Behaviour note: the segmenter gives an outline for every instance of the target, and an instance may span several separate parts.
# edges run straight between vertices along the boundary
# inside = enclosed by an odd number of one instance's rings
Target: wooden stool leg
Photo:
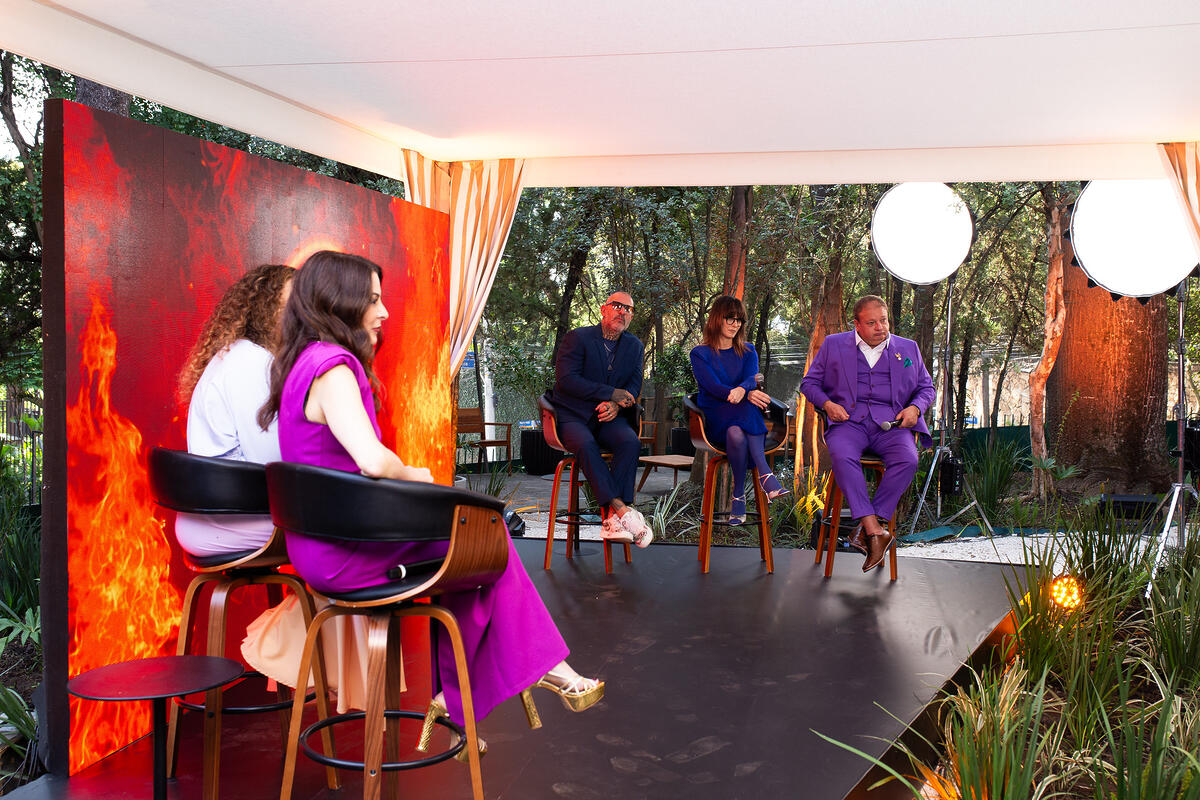
[[[603,548],[605,564],[605,574],[611,574],[612,570],[612,552],[611,548],[612,544],[611,540],[605,538],[603,541]],[[612,512],[602,507],[601,512],[602,523]]]
[[[298,690],[294,695],[281,785],[280,800],[291,800],[298,752],[298,742],[302,720],[305,692]],[[313,654],[317,644],[321,627],[324,621],[337,613],[337,607],[331,606],[319,612],[308,626],[305,644],[302,654],[296,683],[297,687],[307,687],[312,666]],[[328,717],[328,705],[321,709],[321,696],[318,692],[319,719],[323,719]],[[326,753],[332,756],[332,750]]]
[[[570,465],[569,490],[568,508],[569,520],[566,525],[567,531],[567,558],[572,558],[575,551],[578,547],[579,523],[579,485],[576,460],[572,459]]]
[[[466,745],[472,788],[472,800],[484,800],[478,742],[478,736],[465,651],[459,627],[455,618],[449,611],[440,606],[432,605],[421,608],[425,613],[439,620],[445,627],[450,637],[458,679],[466,734]]]
[[[818,535],[815,551],[814,564],[820,564],[823,556],[825,543],[830,531],[831,510],[833,506],[833,495],[837,488],[831,472],[828,478],[828,483],[823,500],[823,508],[821,514],[820,522],[817,527]]]
[[[202,794],[204,800],[216,800],[219,794],[219,778],[221,750],[221,722],[223,698],[223,690],[218,688],[208,691],[205,699]],[[245,584],[243,580],[221,581],[214,589],[211,597],[208,619],[208,636],[206,654],[216,656],[224,656],[225,642],[225,611],[229,593],[235,588]]]
[[[705,476],[705,490],[699,557],[700,557],[702,574],[707,574],[710,566],[710,557],[715,499],[716,483],[720,468],[725,460],[723,456],[717,456],[710,459]]]
[[[201,589],[205,584],[222,579],[220,574],[197,575],[191,582],[185,594],[177,645],[177,655],[188,654],[192,641],[192,624]],[[175,776],[179,746],[178,727],[180,708],[174,701],[168,704],[168,730],[166,743],[167,761],[167,777],[171,778]]]
[[[628,543],[624,543],[624,549],[625,561],[628,565],[632,563],[631,552],[631,545]]]
[[[896,525],[895,514],[894,512],[892,518],[889,522],[888,529],[893,538],[890,547],[889,559],[890,565],[890,581],[897,581],[897,542],[895,538],[895,533]]]
[[[839,536],[841,508],[843,501],[842,490],[834,484],[831,507],[831,513],[829,522],[830,526],[826,543],[827,547],[824,577],[831,578],[835,553]]]
[[[401,617],[392,615],[389,619],[386,662],[387,672],[385,683],[385,709],[400,709],[404,706],[399,678],[402,673],[403,659]],[[386,741],[383,760],[399,761],[401,752],[400,741],[401,719],[387,720],[385,717]],[[399,800],[400,795],[399,771],[384,772],[384,797],[390,800]]]
[[[766,564],[768,574],[773,572],[773,554],[771,544],[771,534],[769,508],[769,501],[759,479],[759,474],[757,468],[752,468],[751,474],[754,479],[754,488],[759,517],[759,523],[760,557]]]
[[[289,588],[295,595],[300,606],[306,635],[317,613],[314,600],[303,581],[293,574],[279,573],[269,577],[270,582]],[[328,683],[326,677],[323,648],[317,646],[311,664],[311,672],[315,689],[315,699],[320,719],[330,716]],[[334,754],[333,730],[329,727],[321,729],[321,736],[324,754],[331,756]],[[325,766],[327,787],[333,790],[340,788],[340,780],[334,767]],[[287,720],[289,731],[292,713],[289,708],[280,713]],[[308,691],[300,692],[302,698],[306,697]],[[286,751],[287,742],[285,738],[284,746]],[[318,630],[318,644],[320,639]]]
[[[370,617],[367,636],[368,662],[366,688],[367,695],[364,724],[363,767],[363,800],[380,800],[382,785],[382,769],[385,720],[386,688],[387,643],[390,612],[375,612]]]
[[[567,459],[563,459],[557,464],[551,492],[547,539],[544,563],[544,569],[551,569],[552,550],[554,539],[554,532],[556,523],[558,494],[561,483],[562,472]]]

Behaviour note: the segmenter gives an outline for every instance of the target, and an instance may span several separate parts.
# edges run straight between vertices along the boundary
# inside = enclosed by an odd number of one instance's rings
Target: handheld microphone
[[[899,420],[891,420],[880,423],[880,428],[885,432],[890,431],[892,428],[897,427],[901,424]]]

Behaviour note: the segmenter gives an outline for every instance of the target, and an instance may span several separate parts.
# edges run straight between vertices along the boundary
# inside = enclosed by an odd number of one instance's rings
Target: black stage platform
[[[793,798],[837,800],[850,793],[868,769],[866,761],[819,739],[810,728],[880,756],[905,727],[876,705],[907,721],[915,718],[1006,615],[1008,603],[1004,580],[1011,570],[997,565],[901,558],[898,582],[890,584],[885,569],[863,576],[860,557],[840,552],[832,580],[823,580],[810,550],[778,550],[775,575],[765,575],[756,548],[715,548],[710,575],[701,576],[694,547],[654,545],[605,576],[599,544],[585,543],[582,557],[570,563],[556,554],[553,572],[542,571],[543,541],[518,541],[517,550],[572,649],[571,664],[608,682],[606,700],[586,713],[570,714],[550,692],[535,691],[545,727],[530,732],[516,699],[505,703],[480,725],[490,749],[482,765],[487,798],[598,800],[603,798],[716,800]],[[277,798],[281,760],[278,721],[261,717],[226,718],[221,783],[224,799]],[[44,779],[11,795],[17,800],[77,800],[150,796],[150,745],[147,737],[70,780]],[[469,798],[466,768],[452,761],[400,776],[403,798]],[[192,714],[172,798],[199,798],[199,718]],[[347,772],[341,792],[328,792],[318,766],[302,758],[295,797],[310,800],[359,796],[361,779]],[[413,697],[411,707],[423,709],[425,698]]]

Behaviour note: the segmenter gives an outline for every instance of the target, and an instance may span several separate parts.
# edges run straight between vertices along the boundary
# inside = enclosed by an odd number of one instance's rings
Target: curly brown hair
[[[179,377],[177,397],[182,405],[188,405],[196,385],[208,364],[216,355],[239,339],[245,339],[273,351],[281,306],[280,301],[286,284],[295,275],[295,269],[286,265],[271,264],[260,266],[248,272],[228,288],[206,321]]]

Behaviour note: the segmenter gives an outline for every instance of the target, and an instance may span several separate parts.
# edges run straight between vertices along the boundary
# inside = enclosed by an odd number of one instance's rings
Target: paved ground
[[[965,538],[930,544],[903,545],[897,552],[901,556],[995,563],[1024,563],[1026,551],[1035,548],[1045,541],[1047,535],[1029,536],[1006,536]],[[509,507],[517,509],[526,523],[526,538],[546,538],[548,514],[553,475],[532,476],[514,471],[506,490],[513,493]],[[672,490],[672,470],[661,468],[651,474],[637,500],[642,510],[652,509],[654,500]],[[599,539],[599,526],[581,528],[581,539]],[[565,475],[564,486],[559,498],[559,508],[566,509]],[[479,482],[482,476],[468,476],[469,480]],[[687,480],[687,473],[680,473],[680,482]]]

